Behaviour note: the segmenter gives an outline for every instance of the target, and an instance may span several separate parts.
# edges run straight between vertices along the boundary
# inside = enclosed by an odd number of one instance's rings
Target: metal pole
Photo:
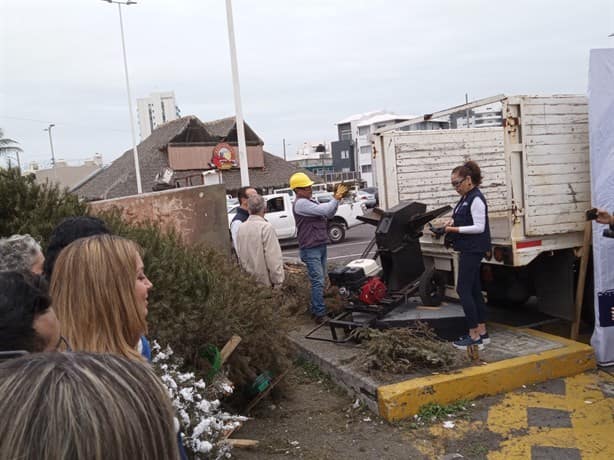
[[[128,70],[127,59],[124,34],[123,21],[120,2],[116,2],[118,6],[121,36],[124,67],[129,113],[130,122],[133,145],[133,153],[137,190],[137,194],[142,194],[141,174],[137,146],[135,126],[133,112]],[[137,3],[128,1],[126,5]]]
[[[249,186],[249,173],[248,168],[246,146],[243,117],[238,74],[238,66],[237,61],[231,0],[226,0],[227,23],[228,31],[232,73],[236,120],[239,154],[239,162],[241,177],[241,186]]]
[[[283,142],[283,149],[284,161],[286,161],[286,142],[284,137]]]
[[[470,110],[468,107],[466,111],[466,116],[467,128],[470,128]],[[468,93],[466,93],[465,96],[465,104],[468,104]]]
[[[50,145],[52,166],[54,169],[55,165],[55,160],[54,149],[52,139],[52,134],[51,130],[55,125],[54,124],[50,124],[44,131],[48,131]]]

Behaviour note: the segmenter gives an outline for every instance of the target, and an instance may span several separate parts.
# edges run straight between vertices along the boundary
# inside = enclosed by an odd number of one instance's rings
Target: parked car
[[[292,202],[288,194],[283,193],[281,194],[265,195],[264,197],[267,203],[266,208],[265,218],[272,224],[275,229],[278,239],[283,240],[296,238],[296,225],[292,209]],[[343,201],[339,206],[335,215],[328,222],[328,232],[330,243],[341,243],[345,238],[346,229],[362,224],[356,217],[364,214],[362,203]],[[228,217],[229,225],[236,214],[237,206],[229,210]]]
[[[360,189],[366,192],[374,195],[376,202],[376,206],[379,206],[379,197],[378,188],[376,187],[366,187],[362,189]]]
[[[358,190],[355,195],[355,199],[357,202],[365,204],[366,208],[372,208],[376,206],[376,199],[375,195],[364,190]]]

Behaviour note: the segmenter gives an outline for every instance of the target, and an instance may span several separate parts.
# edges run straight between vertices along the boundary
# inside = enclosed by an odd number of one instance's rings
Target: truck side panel
[[[398,200],[413,200],[425,203],[430,209],[456,203],[459,197],[455,190],[450,184],[451,169],[470,159],[477,161],[482,170],[484,181],[480,187],[488,201],[490,215],[502,214],[507,215],[506,211],[510,209],[511,203],[508,192],[505,154],[502,127],[447,130],[399,132],[394,133],[395,170],[397,175]],[[509,228],[505,225],[504,232],[509,235]],[[390,161],[390,153],[386,158]]]
[[[520,97],[521,127],[523,148],[524,172],[525,234],[529,236],[548,235],[580,231],[584,228],[584,211],[590,207],[590,181],[588,141],[588,111],[586,98],[582,96],[566,96],[536,97]]]

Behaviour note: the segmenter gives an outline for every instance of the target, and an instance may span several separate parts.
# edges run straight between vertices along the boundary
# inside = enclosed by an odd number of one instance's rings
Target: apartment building
[[[180,118],[180,110],[176,104],[174,92],[164,92],[152,93],[147,97],[137,99],[137,110],[140,133],[140,139],[143,140],[149,136],[158,127],[170,121]]]

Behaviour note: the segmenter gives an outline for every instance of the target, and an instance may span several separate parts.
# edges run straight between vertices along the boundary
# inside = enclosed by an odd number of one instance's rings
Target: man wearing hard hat
[[[312,199],[312,186],[314,182],[304,173],[298,172],[290,176],[290,187],[295,193],[296,197],[293,207],[293,212],[297,227],[297,233],[301,260],[306,264],[311,285],[311,301],[310,310],[317,324],[324,322],[327,313],[323,298],[326,274],[328,231],[328,220],[334,216],[338,207],[339,201],[347,193],[348,189],[344,184],[340,184],[334,194],[334,198],[327,203],[319,203]]]

